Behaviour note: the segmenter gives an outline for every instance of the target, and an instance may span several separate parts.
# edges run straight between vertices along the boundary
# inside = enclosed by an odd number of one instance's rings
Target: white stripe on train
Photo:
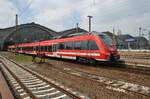
[[[76,60],[76,56],[72,56],[58,55],[59,54],[73,55],[80,55],[93,56],[100,56],[100,53],[87,53],[73,52],[53,52],[53,54],[45,54],[46,56],[53,57],[64,58],[68,59],[72,59]],[[107,59],[97,59],[95,60],[103,61],[107,61]],[[36,53],[28,52],[25,54],[29,53],[27,54],[34,54]]]
[[[58,54],[62,54],[75,55],[81,55],[94,56],[100,56],[100,53],[87,53],[89,52],[85,53],[75,52],[55,52]]]

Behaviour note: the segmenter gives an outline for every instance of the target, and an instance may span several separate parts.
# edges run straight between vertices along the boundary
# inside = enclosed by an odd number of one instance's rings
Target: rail
[[[9,69],[7,65],[10,64],[9,62],[11,62],[11,66],[13,62],[13,64],[14,64],[20,68],[19,70],[23,69],[22,70],[22,72],[26,72],[29,73],[24,75],[29,75],[35,77],[39,79],[43,82],[58,90],[58,91],[55,92],[61,91],[60,92],[64,94],[62,96],[68,97],[70,99],[70,98],[77,99],[84,99],[84,98],[88,99],[88,97],[81,94],[77,92],[71,91],[73,90],[68,90],[68,88],[66,88],[63,86],[59,87],[61,86],[57,83],[58,84],[53,83],[55,82],[51,80],[33,71],[28,68],[21,66],[23,65],[18,64],[12,60],[9,59],[5,57],[6,58],[2,58],[5,59],[5,63],[4,60],[2,61],[1,62],[5,68],[13,77],[18,83],[21,87],[21,88],[25,90],[28,95],[28,97],[35,99],[37,99],[37,95],[35,94],[34,93],[29,86],[28,86],[24,83],[22,79],[23,79],[23,77],[16,75],[18,74],[12,71],[13,70],[13,67],[11,71],[10,66]],[[6,59],[8,63],[6,66]],[[66,95],[68,96],[65,96]]]

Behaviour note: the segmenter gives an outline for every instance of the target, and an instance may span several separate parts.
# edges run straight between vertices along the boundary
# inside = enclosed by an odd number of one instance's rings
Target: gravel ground
[[[120,54],[122,60],[125,60],[125,62],[130,63],[137,64],[150,65],[150,52],[133,52],[127,51],[129,52],[122,52],[124,51],[118,53]]]
[[[138,94],[130,92],[125,92],[125,93],[117,91],[110,90],[105,87],[107,86],[101,83],[99,83],[86,79],[82,79],[84,78],[77,77],[73,75],[70,75],[66,73],[61,72],[61,71],[50,67],[50,65],[44,64],[38,64],[32,63],[28,63],[28,67],[48,77],[58,81],[67,86],[81,92],[82,93],[84,93],[88,95],[93,98],[95,97],[97,99],[111,99],[109,98],[114,99],[147,99],[149,98],[143,95]],[[26,62],[25,64],[27,64]]]
[[[132,83],[140,84],[141,85],[150,87],[150,76],[148,75],[134,73],[122,71],[118,70],[114,68],[108,67],[95,67],[82,64],[78,65],[80,64],[71,63],[73,62],[68,62],[53,60],[48,60],[47,63],[48,61],[50,65],[49,66],[61,67],[66,68],[66,67],[74,69],[81,71],[84,71],[85,72],[94,74],[110,78],[114,79],[121,80]]]
[[[144,52],[146,53],[142,52],[132,52],[128,51],[130,52],[119,52],[120,56],[124,58],[138,58],[142,59],[142,58],[146,59],[150,59],[150,52]]]
[[[50,64],[38,64],[30,62],[20,62],[25,65],[26,65],[30,68],[52,79],[56,80],[69,87],[79,91],[83,93],[87,94],[93,98],[100,99],[148,99],[150,98],[143,95],[131,92],[123,92],[111,90],[105,87],[107,86],[103,84],[93,81],[79,77],[65,73],[60,70],[51,67],[53,67],[53,66],[61,68],[69,68],[78,70],[86,72],[91,73],[102,76],[114,79],[121,80],[132,83],[134,83],[150,87],[150,76],[148,75],[138,74],[126,72],[121,71],[113,69],[109,67],[97,67],[89,66],[82,64],[76,64],[71,62],[67,62],[55,60],[54,59],[52,60],[50,59],[46,61]],[[14,56],[12,54],[8,53],[2,53],[12,58],[14,58]]]

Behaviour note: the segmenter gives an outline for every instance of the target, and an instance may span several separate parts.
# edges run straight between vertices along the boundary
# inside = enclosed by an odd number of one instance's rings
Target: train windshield
[[[105,44],[110,46],[114,45],[112,39],[108,36],[104,34],[99,34],[99,37],[103,40]]]

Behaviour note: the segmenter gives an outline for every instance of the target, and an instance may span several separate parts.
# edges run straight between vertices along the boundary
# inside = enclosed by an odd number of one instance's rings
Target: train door
[[[58,44],[53,44],[52,47],[52,51],[54,56],[57,57],[58,57],[57,53],[59,46]]]
[[[91,49],[90,51],[91,48],[90,47],[91,43],[90,45],[90,40],[88,40],[87,43],[87,55],[90,59],[91,55]]]

